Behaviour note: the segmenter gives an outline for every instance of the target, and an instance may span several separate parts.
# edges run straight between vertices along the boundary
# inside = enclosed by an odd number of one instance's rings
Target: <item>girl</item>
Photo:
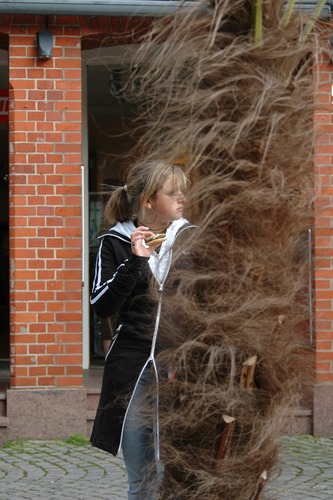
[[[129,171],[126,184],[113,192],[105,209],[105,216],[113,226],[100,236],[100,245],[96,260],[95,273],[90,302],[99,316],[106,317],[117,314],[116,332],[105,361],[102,390],[91,439],[92,445],[116,455],[122,449],[128,476],[128,500],[156,499],[157,487],[163,471],[159,457],[158,436],[158,418],[153,422],[142,422],[142,398],[150,384],[158,382],[155,358],[164,284],[171,264],[173,244],[180,233],[192,226],[183,217],[187,178],[180,167],[163,161],[148,161],[137,164]],[[160,293],[156,304],[149,295],[149,282],[153,275]],[[162,244],[158,242],[148,247],[144,240],[157,233],[166,233],[166,239]],[[156,411],[158,404],[158,392],[156,398]],[[128,396],[126,404],[124,395]]]

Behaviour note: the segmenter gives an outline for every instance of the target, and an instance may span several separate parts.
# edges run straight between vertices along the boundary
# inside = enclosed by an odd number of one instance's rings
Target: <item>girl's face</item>
[[[153,198],[149,198],[146,203],[146,209],[152,209],[157,215],[157,220],[162,224],[171,222],[177,220],[182,217],[186,199],[173,175],[170,176],[164,183]]]

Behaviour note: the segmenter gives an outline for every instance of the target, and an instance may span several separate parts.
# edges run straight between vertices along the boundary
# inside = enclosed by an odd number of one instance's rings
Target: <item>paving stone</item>
[[[24,441],[0,448],[0,500],[119,500],[127,498],[126,474],[124,464],[121,456],[114,457],[107,453],[92,447],[88,444],[76,445],[55,441]],[[333,440],[325,438],[317,439],[307,436],[283,438],[279,463],[272,473],[265,490],[264,500],[333,500]]]

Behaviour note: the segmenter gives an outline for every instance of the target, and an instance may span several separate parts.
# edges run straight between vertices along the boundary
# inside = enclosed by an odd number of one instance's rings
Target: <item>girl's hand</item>
[[[131,243],[132,253],[138,256],[150,257],[153,252],[160,244],[152,245],[149,246],[145,245],[144,239],[154,234],[149,228],[144,226],[139,226],[141,227],[136,228],[134,232],[131,235]]]

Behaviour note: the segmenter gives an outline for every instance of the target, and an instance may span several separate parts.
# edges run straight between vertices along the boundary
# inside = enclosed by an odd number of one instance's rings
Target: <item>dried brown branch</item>
[[[159,337],[160,399],[161,452],[167,470],[160,499],[250,500],[257,493],[259,475],[275,466],[279,448],[276,438],[284,432],[291,412],[300,402],[311,385],[311,358],[304,347],[308,341],[308,230],[312,223],[314,130],[313,124],[317,36],[313,31],[303,44],[298,43],[306,20],[300,15],[291,16],[285,28],[281,26],[283,0],[263,2],[262,39],[256,47],[253,42],[252,0],[217,0],[211,5],[200,0],[194,12],[158,20],[140,50],[136,61],[140,86],[133,97],[142,103],[142,125],[145,131],[136,151],[137,156],[183,161],[192,183],[187,208],[199,226],[174,251],[175,264],[170,272],[164,299]],[[222,414],[235,418],[227,447],[222,446],[222,455],[228,450],[218,467],[211,451]],[[174,374],[172,383],[162,374],[171,370]],[[244,363],[256,353],[257,364]]]

